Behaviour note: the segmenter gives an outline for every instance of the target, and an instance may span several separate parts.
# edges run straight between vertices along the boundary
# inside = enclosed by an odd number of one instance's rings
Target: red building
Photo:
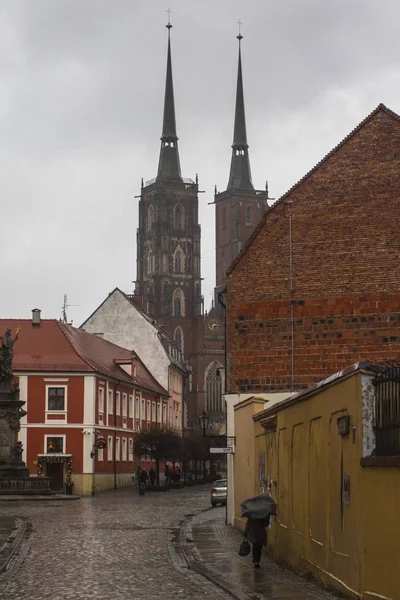
[[[23,458],[33,475],[37,473],[51,477],[51,486],[54,491],[62,491],[70,480],[74,485],[74,493],[87,496],[95,490],[131,485],[136,465],[133,450],[135,432],[153,425],[167,425],[168,392],[156,381],[135,353],[119,347],[99,337],[55,320],[41,320],[40,311],[35,309],[32,320],[0,319],[0,332],[11,328],[13,336],[17,327],[22,327],[14,347],[13,372],[19,376],[21,400],[25,401],[26,416],[21,419],[20,440],[25,448]]]

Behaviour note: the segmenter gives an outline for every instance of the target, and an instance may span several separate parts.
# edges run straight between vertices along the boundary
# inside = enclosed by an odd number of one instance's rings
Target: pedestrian
[[[151,485],[155,485],[156,473],[153,467],[151,467],[151,469],[149,471],[149,477]]]
[[[178,465],[176,465],[175,468],[175,481],[179,482],[180,480],[180,469]]]
[[[262,551],[262,546],[265,546],[267,542],[267,537],[266,528],[269,525],[270,517],[263,519],[256,519],[248,518],[244,533],[245,538],[252,544],[252,553],[254,568],[259,569],[260,567],[260,563]]]
[[[146,469],[143,469],[142,468],[140,477],[141,481],[141,485],[144,486],[145,486],[148,478],[148,475]]]
[[[141,474],[142,470],[140,466],[138,466],[136,470],[136,483],[139,487],[140,486],[141,478]]]
[[[168,464],[166,463],[164,468],[165,482],[166,483],[168,483],[168,477],[169,471]]]

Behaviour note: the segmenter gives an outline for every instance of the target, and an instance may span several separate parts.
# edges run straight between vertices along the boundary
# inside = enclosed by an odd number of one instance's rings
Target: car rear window
[[[227,481],[225,480],[215,481],[214,487],[219,488],[227,487]]]

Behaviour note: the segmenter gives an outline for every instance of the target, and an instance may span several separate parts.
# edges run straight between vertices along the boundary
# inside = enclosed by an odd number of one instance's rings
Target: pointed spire
[[[168,41],[167,62],[163,122],[159,163],[158,169],[157,180],[181,180],[180,164],[178,146],[177,141],[175,111],[173,83],[171,54],[170,31],[172,26],[168,18],[168,23],[166,26],[168,30]]]
[[[236,99],[234,130],[231,165],[228,187],[229,188],[254,190],[251,178],[251,174],[247,140],[244,99],[241,54],[241,41],[243,37],[240,32],[240,27],[241,23],[239,20],[239,34],[237,38],[239,42],[238,69]]]

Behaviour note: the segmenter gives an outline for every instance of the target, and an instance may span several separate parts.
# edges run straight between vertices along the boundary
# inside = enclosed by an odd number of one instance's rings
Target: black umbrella
[[[241,507],[241,516],[252,519],[268,519],[269,516],[276,515],[276,510],[277,506],[272,497],[268,494],[259,494],[255,496],[247,499],[242,502]]]

